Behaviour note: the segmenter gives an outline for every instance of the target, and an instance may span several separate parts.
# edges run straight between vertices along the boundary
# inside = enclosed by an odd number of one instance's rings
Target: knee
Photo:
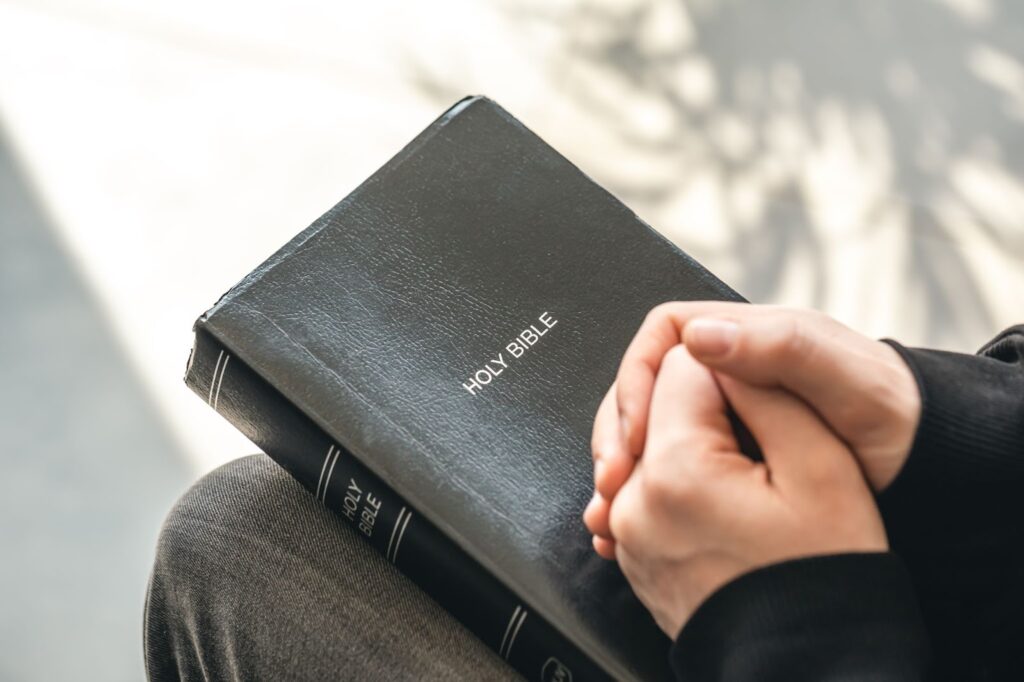
[[[251,513],[262,489],[275,486],[274,464],[265,456],[257,455],[230,462],[204,476],[185,492],[170,511],[160,532],[149,582],[144,621],[144,648],[148,675],[152,680],[178,679],[200,670],[201,650],[204,646],[198,633],[208,633],[211,614],[229,604],[220,603],[232,593],[232,563],[245,552],[245,536],[251,536],[252,524],[258,523],[259,517]]]
[[[178,581],[200,571],[204,571],[227,557],[238,557],[246,550],[245,546],[261,534],[261,525],[273,523],[271,509],[290,497],[301,496],[301,491],[291,478],[265,455],[253,455],[231,461],[203,476],[175,503],[165,520],[157,543],[154,575],[166,580]]]

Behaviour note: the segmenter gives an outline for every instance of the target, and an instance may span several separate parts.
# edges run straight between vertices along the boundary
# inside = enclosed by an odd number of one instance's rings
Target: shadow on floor
[[[819,308],[857,287],[856,317],[873,319],[880,304],[893,309],[894,334],[914,330],[914,342],[971,352],[998,330],[993,297],[984,280],[993,273],[975,254],[987,252],[1011,262],[1024,262],[1024,238],[1019,215],[1007,209],[1007,199],[1024,191],[1024,85],[1024,21],[1021,4],[906,1],[782,0],[771,3],[742,0],[629,0],[617,3],[505,3],[508,20],[557,40],[560,48],[544,66],[565,99],[597,119],[620,149],[628,149],[636,172],[621,173],[622,159],[610,151],[587,170],[641,215],[668,218],[683,196],[704,195],[704,212],[719,216],[724,239],[701,248],[682,240],[679,245],[710,266],[726,261],[738,275],[728,281],[754,302],[777,302],[795,269],[807,266],[809,304]],[[409,59],[410,80],[441,107],[463,91],[458,80],[430,70],[430,60]],[[867,244],[878,257],[846,257],[848,247]],[[654,224],[672,238],[672,220]],[[878,279],[895,268],[898,278]],[[881,232],[890,239],[870,241]],[[844,268],[832,267],[842,255]]]
[[[190,481],[186,461],[129,366],[97,302],[92,297],[17,164],[8,141],[0,127],[0,378],[0,441],[0,557],[0,680],[143,680],[141,625],[146,581],[159,524],[175,498]]]

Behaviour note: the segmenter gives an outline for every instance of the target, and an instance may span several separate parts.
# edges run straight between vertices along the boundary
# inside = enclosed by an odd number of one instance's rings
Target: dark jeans
[[[349,680],[420,679],[519,679],[510,667],[389,564],[267,457],[260,455],[233,461],[202,478],[178,502],[167,517],[158,545],[145,612],[145,653],[150,680],[189,679]]]

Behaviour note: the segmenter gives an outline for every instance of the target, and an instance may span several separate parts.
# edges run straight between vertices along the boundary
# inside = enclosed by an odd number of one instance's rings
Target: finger
[[[827,481],[853,476],[863,480],[854,456],[813,410],[798,398],[782,389],[754,387],[727,376],[718,375],[717,379],[726,398],[759,445],[770,473],[772,483],[784,489],[788,486],[815,486]]]
[[[657,466],[657,459],[666,455],[679,459],[692,458],[708,453],[735,452],[737,448],[726,414],[725,400],[711,372],[694,359],[683,345],[677,345],[666,353],[654,386],[649,410],[647,440],[644,450],[645,461]]]
[[[595,487],[606,500],[612,500],[619,489],[629,476],[634,466],[634,459],[627,451],[621,435],[616,402],[617,396],[616,385],[613,383],[600,405],[596,414],[593,427],[591,445],[594,462],[594,473]]]
[[[629,453],[635,455],[640,453],[644,445],[648,423],[648,413],[653,386],[664,356],[672,347],[682,342],[682,333],[687,321],[697,316],[737,314],[759,309],[744,303],[714,302],[671,302],[657,306],[649,312],[624,354],[616,378],[620,426]]]
[[[593,536],[592,543],[596,553],[603,558],[607,560],[616,560],[616,542],[597,536]]]
[[[584,522],[589,531],[594,535],[609,539],[613,539],[609,525],[611,504],[598,493],[596,493],[585,510],[583,517]]]
[[[886,386],[893,387],[906,378],[897,375],[889,359],[879,353],[881,345],[867,339],[836,322],[818,314],[780,309],[768,309],[756,315],[743,314],[726,317],[695,317],[684,326],[683,340],[692,355],[708,367],[752,385],[763,387],[780,386],[794,393],[810,405],[848,442],[863,439],[869,430],[878,426],[876,403],[881,407],[888,398]],[[861,403],[858,410],[849,410],[851,395],[856,395]]]

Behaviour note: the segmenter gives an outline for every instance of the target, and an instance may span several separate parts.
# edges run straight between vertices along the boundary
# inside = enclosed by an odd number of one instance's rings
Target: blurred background
[[[239,1],[0,0],[0,438],[0,680],[136,680],[142,678],[141,619],[147,573],[161,518],[191,481],[224,461],[256,450],[181,384],[194,319],[236,281],[360,182],[459,97],[473,92],[490,95],[659,229],[753,301],[816,307],[870,335],[969,352],[1024,314],[1024,5],[993,0],[688,0],[436,0],[432,2]]]

